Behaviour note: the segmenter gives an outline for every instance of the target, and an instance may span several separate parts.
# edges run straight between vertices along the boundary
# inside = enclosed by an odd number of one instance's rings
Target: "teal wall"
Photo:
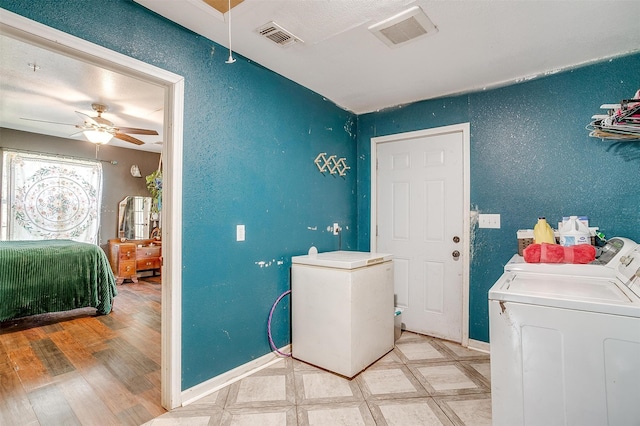
[[[320,152],[346,157],[348,166],[356,162],[355,117],[322,97],[236,54],[237,63],[225,64],[228,54],[226,49],[167,20],[128,0],[90,1],[71,0],[31,1],[0,0],[0,6],[34,20],[185,77],[183,188],[182,388],[186,389],[270,352],[267,336],[267,319],[272,304],[280,294],[289,288],[289,273],[292,255],[306,254],[312,244],[322,251],[356,249],[355,167],[345,178],[319,172],[313,161]],[[272,330],[277,346],[289,344],[289,301],[285,297],[274,317]],[[235,242],[237,223],[246,225],[246,242]],[[326,229],[336,221],[344,228],[341,240]]]
[[[515,230],[532,227],[539,214],[553,221],[566,214],[589,215],[607,236],[621,235],[640,240],[640,146],[636,143],[611,143],[589,138],[584,127],[600,105],[629,97],[640,87],[640,55],[630,56],[505,88],[467,95],[421,102],[358,117],[335,106],[318,95],[235,54],[236,64],[227,65],[226,49],[126,0],[95,1],[81,0],[0,0],[0,6],[55,28],[184,76],[185,84],[183,208],[183,390],[270,352],[266,334],[267,317],[273,301],[289,286],[290,256],[305,253],[312,244],[322,251],[339,249],[369,250],[370,137],[466,122],[471,122],[471,205],[476,211],[502,214],[502,229],[473,229],[474,243],[471,282],[470,338],[488,341],[487,291],[500,274],[503,265],[517,249]],[[321,175],[312,161],[320,151],[345,157],[352,168],[345,178]],[[273,334],[279,347],[289,342],[289,307],[286,298],[274,317]],[[246,224],[247,242],[235,242],[235,224]],[[344,229],[341,241],[326,230],[336,220]]]
[[[359,216],[358,247],[365,250],[369,247],[370,141],[371,137],[466,122],[470,122],[471,134],[470,170],[471,192],[471,208],[481,213],[501,213],[501,229],[471,229],[473,240],[470,279],[470,338],[488,342],[488,314],[487,291],[501,275],[503,266],[517,250],[516,230],[532,229],[538,216],[545,216],[552,225],[566,215],[584,215],[608,237],[621,236],[640,241],[640,142],[614,142],[591,138],[585,128],[593,114],[604,113],[598,109],[602,103],[615,103],[633,96],[640,86],[640,53],[506,87],[462,96],[420,102],[358,117],[358,206]]]

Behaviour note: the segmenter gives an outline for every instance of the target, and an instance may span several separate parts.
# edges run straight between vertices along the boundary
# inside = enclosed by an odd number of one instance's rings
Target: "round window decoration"
[[[96,220],[97,204],[96,189],[80,175],[71,170],[53,166],[40,169],[26,180],[22,188],[16,190],[16,222],[28,230],[32,235],[45,238],[54,236],[70,238],[82,234]]]

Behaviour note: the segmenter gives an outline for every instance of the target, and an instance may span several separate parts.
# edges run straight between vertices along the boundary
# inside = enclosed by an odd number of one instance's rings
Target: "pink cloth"
[[[540,243],[542,244],[532,244],[526,247],[523,251],[523,256],[526,263],[563,263],[584,264],[589,263],[595,259],[596,250],[594,246],[587,244],[583,244],[566,247],[554,244]]]

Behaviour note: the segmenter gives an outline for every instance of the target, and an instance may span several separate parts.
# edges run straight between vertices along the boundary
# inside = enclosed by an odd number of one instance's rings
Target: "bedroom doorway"
[[[182,237],[181,233],[182,213],[181,207],[182,189],[182,168],[184,81],[183,77],[44,25],[8,11],[3,11],[0,15],[0,35],[31,44],[68,57],[160,86],[164,91],[164,130],[165,138],[162,150],[164,169],[163,219],[164,225],[162,232],[163,252],[161,311],[161,403],[167,410],[181,405],[181,346],[179,337],[181,324],[181,243]]]

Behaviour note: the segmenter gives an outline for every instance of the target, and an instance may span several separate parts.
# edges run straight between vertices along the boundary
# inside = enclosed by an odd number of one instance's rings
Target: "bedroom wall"
[[[277,297],[290,287],[289,274],[292,255],[305,254],[313,244],[321,251],[356,248],[356,176],[351,170],[344,178],[321,174],[313,161],[320,152],[346,157],[349,166],[356,162],[355,117],[317,94],[235,54],[236,64],[225,64],[228,50],[161,17],[128,0],[114,0],[105,2],[0,0],[0,6],[42,23],[183,76],[185,81],[183,185],[182,308],[182,388],[186,389],[270,352],[266,327],[270,309]],[[272,324],[274,340],[279,347],[289,343],[289,306],[287,297],[280,305]],[[246,225],[246,242],[235,242],[237,224]],[[326,228],[338,221],[343,228],[342,238],[335,236]]]
[[[589,137],[586,128],[592,115],[602,113],[599,105],[631,98],[640,87],[640,53],[603,62],[523,83],[467,95],[420,102],[358,117],[358,210],[359,214],[358,247],[365,250],[369,247],[370,141],[373,137],[465,122],[470,122],[471,134],[471,209],[479,213],[501,213],[501,229],[479,229],[474,225],[471,231],[470,312],[470,338],[488,342],[488,290],[501,275],[504,265],[517,251],[516,230],[532,229],[539,216],[545,216],[552,225],[568,215],[584,215],[608,237],[621,236],[640,242],[640,142],[611,142]]]
[[[160,154],[123,148],[107,144],[100,147],[98,159],[105,160],[102,164],[103,172],[103,186],[101,210],[99,244],[105,249],[109,239],[117,237],[117,225],[118,203],[127,195],[134,195],[149,196],[144,176],[151,174],[157,168]],[[0,128],[0,149],[7,148],[44,153],[48,153],[92,160],[96,158],[95,146],[85,141],[61,138],[4,128]],[[134,178],[130,173],[130,169],[133,164],[138,164],[143,178]],[[115,165],[108,161],[118,161]],[[0,177],[2,165],[0,163]]]

